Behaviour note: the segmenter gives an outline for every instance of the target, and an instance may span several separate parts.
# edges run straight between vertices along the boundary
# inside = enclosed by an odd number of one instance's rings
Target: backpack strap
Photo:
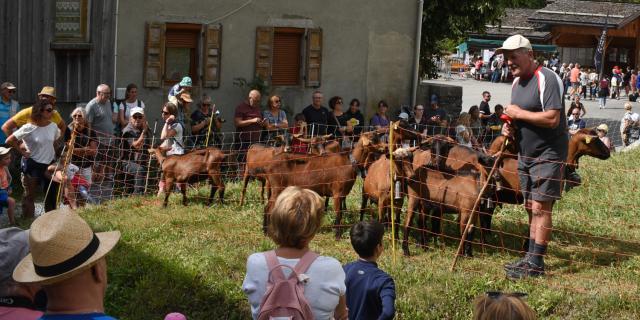
[[[310,250],[308,250],[299,261],[294,268],[294,271],[298,274],[300,274],[305,273],[310,266],[319,256],[320,255],[316,253]]]
[[[276,255],[275,250],[271,250],[264,253],[266,259],[267,265],[269,272],[268,280],[270,281],[272,275],[274,281],[284,280],[285,278],[281,268],[280,267],[280,272],[274,272],[275,270],[274,269],[279,267],[280,265]]]

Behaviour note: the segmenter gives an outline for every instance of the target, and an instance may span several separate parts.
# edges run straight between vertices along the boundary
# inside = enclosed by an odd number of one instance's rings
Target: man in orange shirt
[[[580,72],[580,66],[577,62],[572,70],[571,68],[570,75],[571,88],[568,99],[572,99],[574,96],[574,94],[578,94],[578,90],[580,86],[579,78]]]

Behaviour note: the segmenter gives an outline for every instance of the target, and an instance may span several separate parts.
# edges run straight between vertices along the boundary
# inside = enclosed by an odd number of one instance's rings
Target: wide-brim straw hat
[[[38,95],[44,95],[56,98],[56,91],[54,87],[46,86],[44,87],[43,87],[41,91]]]
[[[91,267],[113,249],[120,238],[120,231],[94,233],[86,222],[77,214],[70,209],[64,208],[46,213],[38,218],[32,223],[29,235],[29,243],[31,251],[15,268],[13,274],[14,281],[25,283],[45,285],[59,282],[72,277]]]

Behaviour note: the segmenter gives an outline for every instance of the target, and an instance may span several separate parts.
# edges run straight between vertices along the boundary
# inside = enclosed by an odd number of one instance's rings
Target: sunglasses
[[[53,108],[46,108],[44,109],[42,110],[48,113],[51,113],[53,110]]]
[[[414,111],[424,111],[424,109],[417,109]]]
[[[166,111],[162,111],[162,115],[166,115],[170,114],[170,113]]]
[[[280,103],[282,101],[280,100],[275,100],[272,102],[276,103]]]
[[[143,116],[139,115],[135,115],[134,114],[133,119],[143,119]]]
[[[211,106],[211,104],[201,104],[204,106]]]
[[[9,93],[14,93],[17,91],[15,90],[11,89],[13,90],[8,90]]]
[[[80,114],[76,114],[71,117],[73,118],[82,118],[84,117]]]

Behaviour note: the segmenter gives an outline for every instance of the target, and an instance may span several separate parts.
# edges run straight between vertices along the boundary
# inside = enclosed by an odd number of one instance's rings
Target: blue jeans
[[[604,108],[606,106],[606,102],[607,98],[605,95],[604,97],[600,97],[598,98],[599,102],[599,106]]]
[[[495,83],[500,81],[501,76],[501,72],[497,69],[492,73],[491,82]]]

